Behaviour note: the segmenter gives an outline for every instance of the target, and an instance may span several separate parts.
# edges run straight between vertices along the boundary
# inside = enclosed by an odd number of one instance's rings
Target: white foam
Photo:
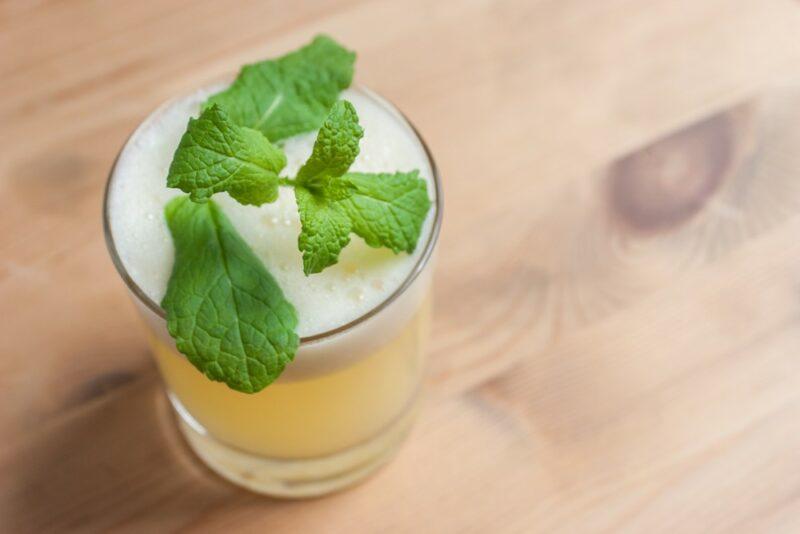
[[[214,197],[245,240],[277,280],[289,301],[297,308],[299,318],[298,335],[308,336],[328,331],[355,320],[377,306],[392,294],[409,275],[423,250],[432,224],[434,209],[430,211],[417,248],[413,254],[393,254],[390,250],[370,248],[355,234],[341,254],[338,264],[308,278],[303,274],[301,255],[297,248],[299,221],[292,188],[281,187],[279,201],[256,208],[243,206],[223,193]],[[154,302],[161,302],[173,264],[174,248],[163,213],[164,204],[180,192],[166,187],[166,176],[173,155],[190,117],[198,115],[200,104],[212,93],[219,91],[224,86],[214,86],[167,103],[145,120],[132,136],[121,153],[113,174],[108,196],[111,231],[118,255],[132,279]],[[385,102],[365,91],[350,89],[340,95],[355,106],[365,132],[359,155],[351,170],[366,172],[384,172],[418,170],[429,185],[429,194],[433,200],[432,170],[419,140],[402,117]],[[289,163],[282,175],[293,176],[310,153],[316,132],[290,138],[283,145]]]

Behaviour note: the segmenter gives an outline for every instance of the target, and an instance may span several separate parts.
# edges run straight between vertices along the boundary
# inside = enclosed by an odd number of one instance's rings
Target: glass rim
[[[372,318],[391,305],[409,288],[422,272],[432,257],[441,230],[443,211],[443,199],[440,174],[429,147],[414,124],[394,103],[360,84],[354,84],[350,87],[363,92],[384,106],[389,106],[391,111],[395,111],[411,130],[422,147],[431,169],[435,198],[433,205],[435,212],[433,221],[423,250],[410,272],[399,286],[383,300],[365,313],[346,323],[335,328],[300,338],[300,345],[318,342],[350,330]],[[111,185],[120,156],[131,138],[146,119],[169,100],[156,107],[157,108],[135,126],[117,153],[106,181],[103,198],[103,228],[106,245],[115,268],[127,287],[139,301],[159,317],[166,321],[166,312],[144,292],[129,274],[117,251],[110,226],[109,207],[109,196]]]

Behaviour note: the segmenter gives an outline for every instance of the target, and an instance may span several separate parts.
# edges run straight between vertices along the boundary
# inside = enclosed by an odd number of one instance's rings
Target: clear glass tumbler
[[[413,131],[426,153],[432,170],[435,195],[430,231],[421,237],[419,246],[425,247],[412,271],[397,290],[371,311],[347,324],[327,332],[303,338],[294,360],[274,384],[255,394],[243,394],[206,378],[179,353],[167,331],[164,311],[143,292],[127,272],[117,252],[109,222],[108,192],[115,175],[113,166],[107,183],[104,211],[105,236],[112,260],[129,290],[145,324],[149,341],[177,418],[177,422],[190,447],[213,470],[230,481],[254,491],[274,496],[304,497],[324,494],[354,483],[368,475],[392,456],[410,430],[418,403],[425,367],[425,344],[430,326],[432,263],[442,219],[442,193],[438,172],[428,149],[416,130],[395,107],[362,87],[359,91],[380,103]]]

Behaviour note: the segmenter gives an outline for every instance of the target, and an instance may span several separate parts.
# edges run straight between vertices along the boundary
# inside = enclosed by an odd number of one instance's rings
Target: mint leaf
[[[295,191],[302,229],[298,239],[298,246],[303,255],[303,268],[306,275],[320,272],[325,268],[336,263],[340,252],[349,242],[352,225],[348,216],[335,201],[330,200],[323,194],[316,194],[304,187],[298,186]]]
[[[355,53],[345,49],[328,36],[317,36],[310,44],[277,59],[264,61],[243,67],[237,78],[228,89],[211,97],[206,106],[217,104],[227,111],[236,124],[257,129],[274,142],[301,133],[318,129],[341,91],[349,86],[353,76]]]
[[[298,171],[297,180],[303,186],[323,192],[330,184],[332,180],[341,176],[347,171],[355,160],[359,152],[359,142],[363,135],[363,130],[359,124],[356,111],[350,102],[343,100],[335,103],[328,114],[319,131],[310,157]]]
[[[171,201],[164,210],[175,246],[175,262],[165,297],[161,304],[167,315],[167,327],[179,350],[197,368],[212,380],[224,382],[232,389],[246,393],[258,392],[276,379],[293,358],[299,343],[295,330],[298,321],[294,308],[285,298],[280,288],[214,202],[194,203],[185,195]]]
[[[306,275],[322,271],[326,267],[336,263],[340,252],[349,242],[352,225],[348,216],[336,202],[351,195],[355,188],[351,183],[340,178],[349,168],[359,154],[359,144],[363,131],[358,122],[358,116],[352,104],[346,101],[338,101],[331,109],[318,133],[311,155],[297,173],[295,191],[302,229],[298,241],[299,248],[303,254],[304,271]]]
[[[203,202],[217,192],[226,191],[241,204],[259,205],[276,200],[278,195],[278,174],[286,164],[286,158],[282,151],[273,145],[258,131],[235,125],[224,111],[216,105],[211,105],[196,119],[191,119],[175,153],[167,177],[167,186],[177,188],[191,195],[192,201]]]
[[[349,197],[338,202],[353,224],[353,231],[362,238],[371,247],[388,247],[396,253],[403,251],[411,254],[416,246],[426,216],[431,204],[426,182],[418,176],[418,170],[408,172],[384,173],[349,173],[344,176],[355,188],[355,192]]]

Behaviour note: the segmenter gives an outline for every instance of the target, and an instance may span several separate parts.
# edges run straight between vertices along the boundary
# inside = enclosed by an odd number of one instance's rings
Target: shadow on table
[[[73,414],[32,438],[29,446],[15,454],[15,462],[4,470],[8,475],[2,507],[9,507],[0,514],[0,530],[14,532],[70,531],[103,531],[124,526],[135,531],[149,531],[179,528],[198,515],[198,510],[210,510],[235,498],[237,503],[247,502],[256,498],[212,476],[190,453],[175,427],[170,408],[157,380],[152,375],[82,407]],[[271,503],[262,499],[262,506]]]

